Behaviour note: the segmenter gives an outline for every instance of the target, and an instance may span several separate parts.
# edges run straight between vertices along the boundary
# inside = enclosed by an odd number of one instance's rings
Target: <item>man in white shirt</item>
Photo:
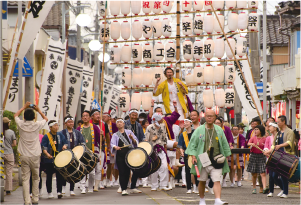
[[[29,191],[29,183],[30,175],[32,172],[32,204],[38,204],[39,196],[39,169],[40,165],[41,145],[39,139],[39,132],[44,126],[48,120],[48,118],[41,111],[37,106],[30,103],[31,102],[27,102],[20,110],[15,113],[14,118],[19,130],[20,137],[18,147],[18,151],[20,154],[20,160],[21,164],[22,176],[23,196],[25,204],[31,204],[31,201]],[[42,116],[43,120],[34,122],[35,114],[34,109]],[[24,120],[20,120],[19,116],[25,109],[24,116]]]

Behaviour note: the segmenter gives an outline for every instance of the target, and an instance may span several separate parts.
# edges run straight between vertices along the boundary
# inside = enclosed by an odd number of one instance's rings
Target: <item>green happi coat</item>
[[[198,157],[199,154],[201,154],[205,152],[204,148],[205,140],[205,134],[206,130],[205,128],[206,122],[205,124],[198,127],[194,132],[189,143],[188,147],[185,152],[187,155],[191,155],[195,156],[197,160],[197,164],[199,171],[201,173],[202,165]],[[226,137],[222,128],[221,127],[214,124],[214,127],[218,137],[220,152],[223,156],[227,157],[231,155],[231,151]],[[224,165],[222,169],[222,174],[226,173],[230,171],[227,159],[226,158]],[[193,165],[191,168],[191,173],[195,175],[197,174]]]

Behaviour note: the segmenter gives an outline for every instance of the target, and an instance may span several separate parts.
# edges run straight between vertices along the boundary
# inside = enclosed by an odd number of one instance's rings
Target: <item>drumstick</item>
[[[125,145],[119,148],[123,148],[131,146],[130,143],[129,145]]]
[[[197,175],[197,176],[199,179],[200,175],[197,165],[197,163],[194,163],[195,168]]]
[[[263,153],[264,153],[264,151],[256,145],[254,143],[254,146],[258,149]]]

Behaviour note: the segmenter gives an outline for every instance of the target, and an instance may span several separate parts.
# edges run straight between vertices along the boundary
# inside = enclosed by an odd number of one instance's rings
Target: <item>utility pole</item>
[[[34,95],[35,86],[34,79],[35,72],[34,59],[34,48],[33,43],[32,43],[26,55],[26,57],[29,63],[33,70],[33,77],[26,77],[25,80],[25,88],[26,86],[25,93],[25,102],[29,101],[30,102],[34,104],[35,100]]]
[[[267,31],[267,25],[266,8],[266,1],[263,1],[263,37],[263,54],[262,52],[263,60],[263,121],[266,121],[267,105],[267,97],[266,93],[267,81],[267,69],[266,46],[266,39],[265,39]]]
[[[78,24],[77,26],[77,35],[76,40],[77,38],[77,43],[76,56],[78,61],[80,62],[82,61],[81,56],[81,28]],[[81,98],[82,94],[80,93],[79,97],[78,106],[76,114],[76,125],[77,123],[81,118]],[[77,1],[77,6],[80,6],[81,5],[80,1]],[[77,15],[80,14],[80,9],[79,7],[77,11]]]
[[[0,87],[0,94],[1,98],[0,103],[0,138],[2,142],[4,141],[3,134],[3,102],[2,98],[3,94],[3,60],[2,55],[3,57],[2,46],[2,13],[0,16],[0,48],[1,46],[0,53],[0,80],[1,78]],[[0,174],[0,178],[1,182],[0,187],[1,188],[0,192],[1,198],[1,202],[4,202],[4,174]],[[4,165],[4,161],[3,159],[4,155],[3,152],[0,153],[1,160],[0,158],[1,165],[0,163],[1,168],[4,168],[3,163]],[[2,11],[2,1],[0,4],[0,11]],[[2,143],[0,142],[1,147],[0,148],[2,150]]]

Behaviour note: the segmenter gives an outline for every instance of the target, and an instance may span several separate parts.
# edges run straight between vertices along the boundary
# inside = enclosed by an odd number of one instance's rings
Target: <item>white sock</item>
[[[215,202],[221,202],[221,199],[219,198],[215,198]]]
[[[196,184],[193,184],[194,191],[196,188]]]
[[[200,198],[200,201],[205,201],[205,198]]]

